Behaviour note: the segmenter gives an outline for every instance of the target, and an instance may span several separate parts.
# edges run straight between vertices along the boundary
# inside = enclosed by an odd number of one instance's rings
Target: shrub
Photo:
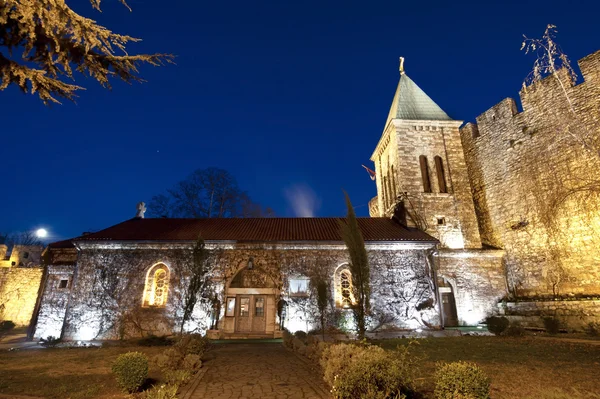
[[[299,330],[294,333],[294,335],[295,337],[303,341],[306,341],[307,337],[308,336],[306,332]]]
[[[487,318],[486,321],[488,330],[495,335],[501,335],[508,327],[510,323],[509,320],[505,317],[492,316]]]
[[[165,385],[155,386],[151,389],[146,392],[146,399],[177,399],[177,393],[179,386],[175,384],[167,384]]]
[[[546,332],[552,335],[555,335],[559,333],[560,329],[560,322],[558,318],[554,317],[544,317],[543,320],[544,326],[546,330]]]
[[[476,364],[460,361],[446,364],[440,364],[435,374],[435,399],[489,399],[490,381],[486,375]]]
[[[201,367],[202,363],[200,356],[195,354],[189,354],[184,357],[182,364],[182,367],[186,370],[191,370],[191,371],[199,369]]]
[[[148,358],[143,353],[137,352],[129,352],[124,354],[119,355],[112,366],[112,371],[115,375],[119,386],[122,390],[129,393],[137,391],[140,388],[147,378],[148,374]]]
[[[585,333],[588,335],[593,336],[595,337],[600,335],[600,323],[596,322],[590,322],[584,329]]]
[[[164,372],[164,374],[167,384],[180,386],[188,382],[192,378],[192,373],[188,370],[168,370]]]
[[[365,399],[406,398],[405,394],[413,392],[415,376],[417,372],[417,358],[409,354],[407,347],[399,347],[397,351],[386,351],[378,346],[346,344],[329,345],[324,348],[321,362],[324,372],[325,381],[332,387],[333,397],[340,399],[351,399],[358,398]]]
[[[155,357],[154,362],[163,370],[176,370],[180,369],[192,371],[200,368],[202,364],[201,359],[208,345],[208,340],[204,337],[198,334],[189,334],[181,337],[174,345]]]
[[[137,344],[141,346],[169,346],[173,344],[173,341],[165,336],[162,336],[151,335],[144,337],[137,340]]]
[[[174,345],[177,350],[181,353],[182,357],[189,354],[197,355],[202,357],[206,350],[208,349],[209,343],[208,339],[199,334],[186,334],[181,337]]]
[[[292,343],[294,336],[286,329],[284,329],[282,333],[283,342],[285,346],[291,348],[293,347]]]
[[[42,338],[40,341],[40,345],[47,347],[53,348],[57,346],[61,341],[61,339],[53,336],[48,336],[46,339]]]
[[[9,320],[5,320],[0,322],[0,339],[4,338],[7,335],[14,329],[15,325],[15,323]]]
[[[505,336],[519,337],[525,335],[525,329],[518,323],[511,323],[504,333]]]

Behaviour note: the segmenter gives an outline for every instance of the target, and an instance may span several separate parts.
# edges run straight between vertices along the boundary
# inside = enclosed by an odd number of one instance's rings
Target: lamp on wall
[[[254,264],[253,257],[250,257],[248,261],[247,269],[250,270],[252,270],[254,266]]]

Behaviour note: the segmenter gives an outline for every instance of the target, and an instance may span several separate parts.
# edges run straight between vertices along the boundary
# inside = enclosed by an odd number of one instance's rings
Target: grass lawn
[[[539,339],[535,337],[516,338],[464,336],[456,337],[421,339],[413,349],[413,353],[427,356],[423,364],[422,391],[431,398],[434,385],[433,376],[436,362],[448,362],[461,360],[475,362],[482,367],[491,379],[491,398],[496,399],[577,399],[600,398],[600,345],[585,344],[564,342],[559,339]],[[408,339],[392,339],[374,342],[387,349],[393,349],[399,345],[408,345]]]
[[[99,348],[56,348],[23,350],[10,352],[4,351],[0,352],[0,394],[9,395],[24,395],[48,398],[74,399],[91,398],[123,398],[127,396],[120,392],[110,371],[112,363],[119,354],[131,351],[137,351],[145,353],[150,358],[164,350],[164,347],[115,346]],[[161,376],[158,370],[154,368],[150,362],[149,378],[160,381]]]

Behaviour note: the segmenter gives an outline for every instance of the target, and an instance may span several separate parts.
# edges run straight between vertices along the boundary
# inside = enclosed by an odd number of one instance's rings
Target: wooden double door
[[[444,317],[444,327],[453,327],[458,326],[458,320],[456,306],[454,296],[452,292],[442,292],[441,295],[442,305],[442,309]]]
[[[239,332],[265,333],[266,329],[267,297],[267,295],[252,295],[240,294],[236,296],[236,320],[235,331]]]

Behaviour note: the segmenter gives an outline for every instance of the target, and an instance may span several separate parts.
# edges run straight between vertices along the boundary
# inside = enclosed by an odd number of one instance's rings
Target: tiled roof
[[[386,127],[392,119],[417,120],[452,120],[431,98],[404,73],[402,73],[394,96],[386,124]]]
[[[95,233],[88,234],[74,239],[74,241],[92,241],[103,240],[126,241],[189,241],[196,240],[200,234],[203,239],[211,241],[263,242],[328,241],[341,241],[339,223],[343,218],[218,218],[196,219],[147,218],[143,219],[134,218]],[[365,241],[392,242],[437,242],[436,239],[418,229],[405,227],[388,218],[357,218]]]
[[[72,242],[72,239],[66,239],[68,240],[64,240],[56,242],[51,243],[47,246],[53,249],[63,249],[74,248],[74,246]]]

